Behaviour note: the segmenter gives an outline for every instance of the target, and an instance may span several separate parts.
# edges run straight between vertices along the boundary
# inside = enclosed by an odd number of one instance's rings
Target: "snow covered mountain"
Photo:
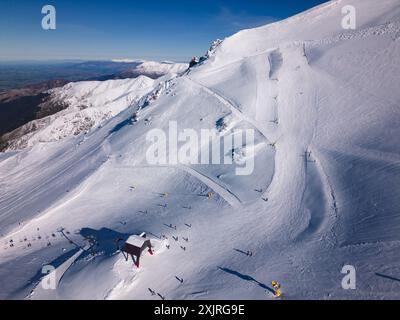
[[[128,69],[115,75],[114,74],[114,78],[121,79],[127,78],[131,78],[135,77],[139,75],[144,75],[149,77],[155,79],[168,74],[179,74],[183,72],[188,68],[188,64],[184,63],[166,62],[161,62],[141,60],[142,61],[138,61],[138,65],[134,67]]]
[[[40,143],[21,151],[0,154],[0,298],[175,299],[273,299],[271,280],[281,282],[284,299],[400,298],[398,283],[400,276],[400,201],[398,195],[400,184],[400,122],[398,80],[400,60],[400,2],[396,0],[340,0],[329,2],[286,20],[254,29],[244,30],[218,43],[202,62],[188,72],[153,83],[143,76],[142,83],[122,81],[72,85],[57,91],[76,108],[98,104],[113,114],[102,125],[55,143]],[[218,137],[236,139],[238,130],[253,130],[254,144],[244,142],[223,151],[237,161],[232,164],[193,164],[174,161],[173,148],[167,148],[165,155],[170,161],[161,165],[150,164],[146,156],[153,143],[145,138],[154,129],[167,134],[169,146],[174,144],[174,124],[180,137],[194,130],[215,129]],[[155,248],[155,255],[143,255],[139,270],[118,251],[117,242],[145,231]],[[341,269],[346,265],[355,266],[357,290],[343,290]],[[356,30],[343,30],[341,22],[346,4],[356,8],[357,24]],[[42,269],[46,264],[56,268],[56,290],[43,290]],[[236,170],[244,161],[252,162],[255,169],[248,175],[238,175]],[[209,144],[191,140],[189,145],[199,154],[206,154]],[[149,92],[141,98],[127,94],[132,85]]]
[[[155,81],[145,76],[140,76],[134,79],[99,81],[88,81],[69,83],[60,88],[53,89],[49,91],[50,99],[46,102],[54,105],[62,103],[68,107],[56,113],[43,118],[31,121],[15,130],[3,136],[7,143],[5,151],[18,150],[33,146],[38,143],[57,141],[72,136],[76,136],[87,131],[109,119],[136,102],[151,90]]]
[[[169,62],[157,62],[141,60],[132,60],[122,59],[113,61],[109,64],[126,65],[123,70],[111,75],[104,75],[91,80],[131,79],[127,81],[102,82],[98,81],[83,81],[79,83],[71,83],[67,86],[59,88],[70,82],[63,80],[52,80],[0,93],[1,126],[0,139],[0,151],[6,151],[19,150],[33,145],[39,142],[57,141],[66,137],[84,132],[96,125],[116,114],[129,105],[125,100],[121,105],[121,98],[124,97],[132,102],[150,91],[143,88],[152,85],[160,81],[151,81],[162,77],[162,81],[181,73],[187,70],[189,64]],[[104,68],[108,67],[108,62],[94,61],[81,63],[71,66],[71,68]],[[120,100],[115,104],[114,99]],[[130,80],[137,77],[137,80]]]
[[[120,80],[92,81],[71,82],[62,87],[49,90],[44,93],[50,95],[41,106],[44,110],[46,105],[55,106],[60,105],[64,106],[61,111],[42,118],[33,120],[2,136],[2,140],[6,141],[6,146],[2,151],[11,151],[20,150],[41,143],[51,142],[88,132],[92,128],[101,124],[130,106],[136,103],[160,83],[187,69],[187,65],[171,63],[165,68],[158,68],[158,63],[152,68],[154,62],[146,62],[150,67],[137,67],[135,76],[131,78],[127,75]],[[143,74],[151,74],[156,80],[148,77]]]

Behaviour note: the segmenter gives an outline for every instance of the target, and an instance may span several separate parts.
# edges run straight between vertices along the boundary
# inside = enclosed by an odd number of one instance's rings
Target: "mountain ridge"
[[[282,284],[283,299],[399,299],[399,292],[392,282],[375,274],[399,275],[400,217],[397,191],[400,184],[400,149],[398,143],[400,114],[397,107],[400,100],[397,84],[400,53],[399,30],[400,10],[399,1],[343,0],[329,2],[282,22],[240,32],[220,42],[204,60],[183,73],[160,79],[139,99],[122,103],[118,113],[87,132],[52,143],[38,143],[21,151],[0,153],[0,230],[3,246],[0,251],[0,297],[39,299],[240,299],[274,299],[270,283],[275,280]],[[154,129],[169,136],[173,123],[178,134],[208,129],[216,133],[213,139],[235,139],[237,132],[252,130],[255,141],[229,147],[223,155],[233,162],[210,165],[183,162],[154,165],[147,162],[147,155],[154,142],[146,138]],[[139,270],[121,255],[114,241],[145,232],[155,246],[154,255],[143,254]],[[41,269],[44,262],[55,266],[62,275],[56,290],[40,290]],[[84,98],[105,101],[112,81],[96,89],[69,92],[77,104]],[[341,24],[343,5],[355,5],[359,23],[356,30],[343,30]],[[346,290],[342,287],[343,267],[349,265],[356,269],[357,290]],[[197,155],[210,150],[208,143],[187,139],[179,142]],[[237,175],[235,170],[247,161],[254,162],[254,170],[248,175]],[[174,158],[174,148],[168,148],[161,154]],[[94,251],[84,251],[91,242],[96,244]]]

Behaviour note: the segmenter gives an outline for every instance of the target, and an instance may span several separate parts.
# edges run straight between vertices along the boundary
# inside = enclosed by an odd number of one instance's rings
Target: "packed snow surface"
[[[0,298],[129,299],[273,299],[271,281],[276,280],[282,284],[283,299],[400,298],[400,144],[399,78],[400,70],[400,2],[396,0],[332,1],[280,22],[239,32],[218,44],[206,60],[183,75],[170,77],[154,85],[149,93],[135,103],[130,93],[131,80],[78,84],[59,91],[75,106],[101,103],[112,115],[100,126],[95,126],[85,134],[68,137],[58,142],[36,144],[22,151],[0,154]],[[177,164],[149,165],[145,155],[151,143],[145,139],[149,130],[157,128],[168,132],[171,121],[176,121],[179,129],[217,129],[221,137],[232,136],[237,129],[254,129],[254,145],[232,150],[232,157],[246,159],[248,148],[254,151],[254,171],[249,175],[235,175],[235,165]],[[154,247],[154,256],[144,253],[139,270],[118,251],[116,241],[146,232]],[[57,274],[57,289],[43,291],[42,265],[53,265]],[[344,290],[341,285],[343,265],[354,265],[356,272],[356,290]],[[345,4],[356,7],[357,25],[356,30],[343,30],[341,23]],[[143,78],[143,90],[149,89],[150,80]],[[198,143],[199,151],[207,146]]]

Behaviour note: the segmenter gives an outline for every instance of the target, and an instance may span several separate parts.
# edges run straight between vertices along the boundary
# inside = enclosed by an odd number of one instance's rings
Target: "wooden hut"
[[[128,259],[130,254],[135,265],[139,268],[140,264],[139,263],[142,252],[146,250],[147,249],[150,254],[153,255],[153,253],[151,243],[149,239],[146,239],[146,234],[143,233],[143,234],[139,236],[137,235],[132,235],[127,239],[123,245],[121,250],[125,257],[128,262]]]

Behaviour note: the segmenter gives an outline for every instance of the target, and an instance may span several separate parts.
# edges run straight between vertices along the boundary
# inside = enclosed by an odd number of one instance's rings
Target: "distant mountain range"
[[[41,62],[0,62],[0,93],[12,89],[19,88],[45,82],[52,80],[62,79],[69,82],[73,81],[92,80],[105,80],[124,77],[118,74],[125,74],[130,77],[128,70],[134,70],[139,67],[144,71],[142,66],[152,65],[151,70],[157,69],[155,75],[159,74],[158,70],[165,70],[171,68],[175,65],[183,66],[186,64],[177,64],[170,62],[157,62],[141,60],[136,60],[118,59],[120,60],[102,61],[79,61]]]
[[[70,105],[61,99],[55,99],[49,90],[64,86],[68,83],[83,80],[92,81],[118,79],[125,79],[136,78],[140,76],[144,76],[151,79],[156,79],[169,73],[179,73],[187,69],[188,65],[180,63],[146,61],[142,60],[128,61],[94,61],[74,63],[64,63],[53,65],[46,65],[39,63],[26,65],[0,64],[0,70],[6,70],[5,74],[16,68],[19,70],[9,79],[8,86],[16,82],[12,79],[17,79],[22,73],[26,73],[25,81],[36,79],[42,79],[47,76],[49,79],[40,82],[16,88],[0,91],[0,151],[7,147],[10,137],[18,137],[32,131],[32,126],[23,126],[34,120],[45,118],[63,110]],[[21,129],[11,134],[5,135],[19,128]],[[50,79],[55,76],[60,77],[59,79]],[[4,74],[0,73],[2,78],[4,78]],[[42,68],[42,74],[38,69]]]

